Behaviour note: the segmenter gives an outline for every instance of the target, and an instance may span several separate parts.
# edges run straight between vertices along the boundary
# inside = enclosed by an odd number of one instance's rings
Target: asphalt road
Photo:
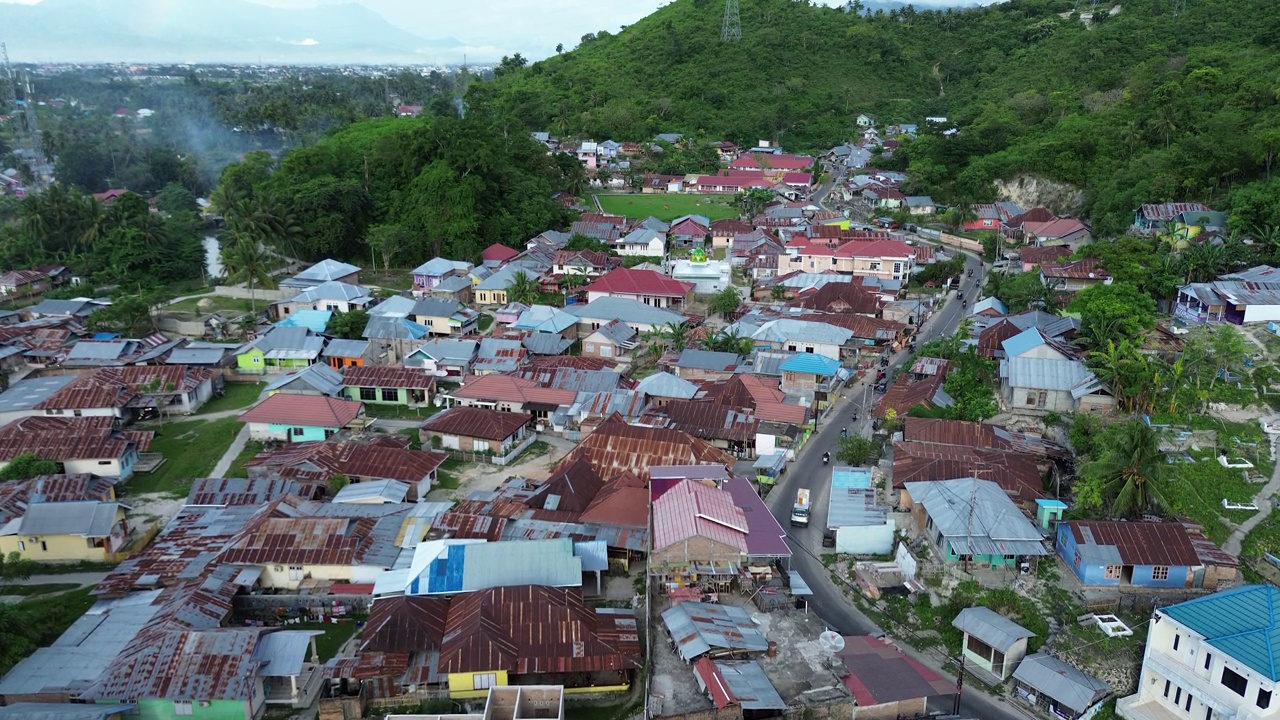
[[[813,591],[809,607],[831,628],[845,635],[878,634],[883,630],[844,597],[820,559],[830,489],[831,467],[822,464],[822,453],[831,452],[833,462],[841,429],[847,426],[849,433],[870,437],[871,431],[871,408],[878,397],[870,387],[872,375],[866,381],[849,385],[833,410],[819,421],[817,430],[797,459],[765,500],[771,511],[788,534],[788,542],[793,552],[790,568],[799,572]],[[1026,716],[1005,703],[967,687],[962,696],[961,712],[979,720],[1026,720]],[[953,292],[948,294],[944,305],[931,317],[917,335],[920,343],[955,332],[966,311]],[[809,488],[812,508],[809,527],[791,527],[790,513],[799,488]],[[973,291],[980,284],[982,272],[976,257],[969,257],[965,266],[975,273],[961,283],[960,291],[969,301],[977,297]],[[909,353],[901,352],[891,359],[890,368],[897,368],[909,358]],[[860,418],[855,424],[850,417],[856,407]],[[938,708],[949,713],[951,707]],[[864,397],[868,407],[862,408]]]

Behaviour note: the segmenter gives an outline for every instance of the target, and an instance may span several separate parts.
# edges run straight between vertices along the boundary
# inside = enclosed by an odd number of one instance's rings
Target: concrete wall
[[[661,573],[664,566],[669,566],[667,573],[671,582],[687,582],[687,572],[681,572],[692,561],[701,564],[707,564],[714,560],[721,563],[732,563],[741,564],[745,559],[736,548],[700,536],[696,536],[664,548],[653,550],[650,554],[650,567],[652,572]],[[677,575],[681,576],[682,580],[676,580]]]
[[[859,555],[886,555],[892,551],[896,526],[895,521],[891,518],[887,518],[885,524],[877,526],[857,526],[841,527],[836,530],[836,552],[841,553]]]
[[[938,241],[946,245],[978,253],[983,252],[982,243],[979,241],[944,232],[939,234]]]

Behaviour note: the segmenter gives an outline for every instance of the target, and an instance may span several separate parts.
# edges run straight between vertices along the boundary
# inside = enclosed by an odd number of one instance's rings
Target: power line
[[[721,41],[726,42],[740,40],[741,36],[740,13],[739,0],[726,0],[724,16],[722,26]]]

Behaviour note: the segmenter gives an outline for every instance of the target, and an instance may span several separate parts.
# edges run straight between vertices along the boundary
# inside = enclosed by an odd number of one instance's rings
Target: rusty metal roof
[[[135,641],[122,653],[86,695],[95,699],[133,701],[141,699],[193,700],[251,700],[254,696],[259,662],[253,658],[253,651],[261,634],[261,629],[228,629],[161,632],[143,648]]]
[[[975,477],[994,482],[1016,500],[1028,501],[1044,497],[1043,475],[1034,455],[958,445],[907,441],[893,443],[893,487],[900,487],[907,482],[937,481]]]
[[[621,416],[615,414],[602,421],[593,432],[582,439],[577,447],[562,459],[556,466],[557,471],[580,459],[586,459],[601,477],[611,477],[625,471],[647,473],[649,467],[667,465],[712,464],[732,467],[736,460],[732,456],[700,439],[678,430],[629,425]]]
[[[38,503],[89,501],[111,501],[114,497],[114,489],[117,479],[85,474],[69,475],[45,475],[34,478],[0,483],[0,525],[13,518],[22,516],[31,504]]]
[[[397,480],[415,485],[431,474],[448,458],[445,454],[397,447],[377,442],[370,443],[325,441],[319,442],[298,443],[276,450],[259,453],[246,464],[247,468],[270,468],[284,478],[325,481],[336,475],[343,475],[356,481],[371,480]]]
[[[585,460],[581,459],[559,469],[535,489],[534,493],[526,502],[527,506],[547,510],[555,510],[581,514],[592,502],[603,486],[603,482],[600,477]]]
[[[576,399],[576,393],[569,390],[544,389],[533,380],[502,374],[491,374],[466,379],[462,387],[452,392],[453,397],[495,402],[525,403],[534,402],[568,406]]]
[[[331,565],[349,565],[359,562],[368,551],[373,542],[372,533],[377,520],[370,518],[327,518],[299,517],[295,518],[270,518],[241,533],[219,558],[220,562],[246,564]]]
[[[532,415],[524,413],[508,412],[476,407],[456,406],[434,416],[421,425],[422,430],[431,433],[462,436],[497,441],[502,441],[516,433],[519,429],[532,422]]]
[[[349,387],[398,388],[404,388],[428,390],[434,388],[436,380],[434,376],[427,374],[424,370],[417,368],[382,366],[349,366],[343,370],[343,385]]]
[[[529,358],[527,368],[532,369],[571,368],[586,370],[612,370],[617,367],[617,363],[606,359],[588,356],[545,356]]]
[[[1112,546],[1118,551],[1121,563],[1125,565],[1200,566],[1200,558],[1186,527],[1177,522],[1069,521],[1065,523],[1078,545],[1084,548],[1102,546]]]
[[[444,636],[450,601],[443,597],[413,596],[401,596],[377,598],[369,610],[369,616],[364,629],[360,652],[415,652],[439,647]]]
[[[268,397],[238,417],[241,422],[292,425],[302,424],[315,427],[343,428],[357,418],[363,410],[361,402],[323,396],[297,395],[280,393]]]
[[[668,426],[702,439],[745,442],[754,440],[758,422],[751,410],[713,402],[672,399],[666,403],[653,409],[655,415],[670,421]]]
[[[33,453],[43,459],[59,462],[83,459],[118,459],[124,457],[130,450],[145,451],[153,434],[149,431],[119,431],[114,428],[112,417],[66,417],[32,416],[18,419],[0,428],[0,461],[8,461],[19,455]]]
[[[292,480],[277,478],[257,478],[253,479],[231,478],[203,478],[194,480],[186,501],[187,506],[232,506],[236,505],[259,506],[278,498],[296,492],[299,486]]]
[[[914,382],[909,374],[904,373],[899,376],[877,403],[873,411],[873,416],[883,420],[888,409],[893,407],[898,417],[904,417],[912,407],[919,405],[934,406],[934,397],[943,390],[945,376],[941,375],[930,376]]]
[[[150,365],[100,368],[84,374],[37,405],[35,409],[69,409],[118,408],[156,404],[156,398],[179,395],[189,392],[213,377],[213,369],[180,365]]]

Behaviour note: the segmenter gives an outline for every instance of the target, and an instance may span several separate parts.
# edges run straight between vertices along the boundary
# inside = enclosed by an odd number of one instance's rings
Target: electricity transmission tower
[[[1172,17],[1176,18],[1186,11],[1187,0],[1171,0]]]
[[[739,5],[739,0],[726,0],[725,10],[722,27],[721,40],[725,42],[741,40],[741,31]]]

